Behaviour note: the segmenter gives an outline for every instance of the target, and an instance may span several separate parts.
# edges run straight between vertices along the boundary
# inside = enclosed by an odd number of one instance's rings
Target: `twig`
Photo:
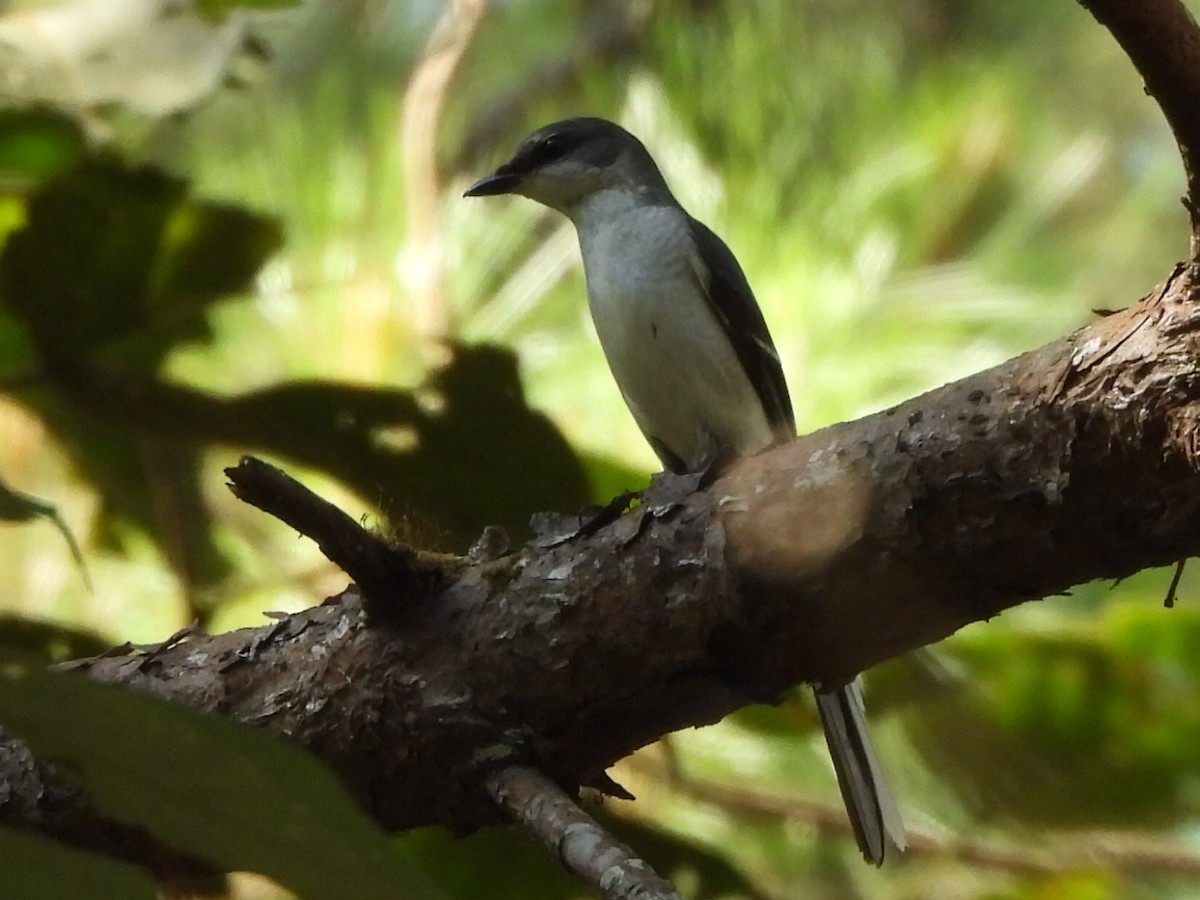
[[[1009,848],[978,840],[945,838],[909,829],[909,852],[949,858],[978,867],[1028,874],[1052,874],[1102,867],[1125,871],[1142,871],[1151,873],[1200,874],[1200,856],[1179,845],[1122,833],[1092,832],[1058,843],[1052,848]],[[822,831],[850,833],[849,823],[841,809],[826,804],[723,785],[691,777],[677,768],[677,761],[653,762],[641,758],[640,763],[651,774],[662,778],[689,798],[746,816],[804,822]]]
[[[1163,599],[1163,605],[1170,610],[1175,607],[1175,595],[1180,586],[1180,582],[1183,577],[1183,566],[1188,564],[1188,557],[1184,557],[1179,562],[1175,564],[1175,575],[1171,575],[1171,582],[1166,590],[1166,595]]]
[[[442,570],[421,561],[414,550],[391,546],[365,529],[337,507],[318,496],[280,470],[252,456],[244,456],[235,467],[225,468],[230,488],[238,498],[279,519],[314,541],[325,556],[354,579],[366,597],[373,601],[382,601],[398,595],[424,594],[435,588],[442,578]]]
[[[488,0],[453,0],[446,4],[409,81],[402,103],[400,134],[408,238],[406,275],[414,310],[414,326],[418,335],[430,342],[443,340],[450,336],[450,312],[443,291],[441,224],[441,178],[437,163],[437,133],[447,89],[489,5]]]
[[[1187,560],[1186,556],[1177,562],[1173,576],[1168,588],[1167,594],[1164,598],[1164,607],[1169,608],[1173,608],[1175,604],[1177,595],[1177,590],[1183,574]]]
[[[564,867],[598,889],[601,895],[609,900],[684,900],[673,886],[577,806],[563,790],[542,772],[524,766],[509,766],[494,773],[485,780],[488,793],[509,816],[530,830]]]

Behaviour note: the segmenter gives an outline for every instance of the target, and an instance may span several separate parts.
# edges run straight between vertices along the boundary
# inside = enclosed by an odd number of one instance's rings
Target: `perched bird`
[[[565,214],[575,225],[582,254],[590,310],[612,373],[632,415],[665,467],[677,472],[699,472],[723,453],[749,454],[795,434],[794,417],[781,363],[762,314],[741,267],[723,240],[681,208],[645,146],[624,128],[603,119],[586,117],[563,120],[538,129],[521,143],[510,160],[466,190],[466,196],[519,194]],[[817,689],[816,700],[841,790],[860,849],[869,863],[882,864],[887,839],[903,850],[906,843],[902,824],[867,733],[861,693],[856,682],[829,690]]]

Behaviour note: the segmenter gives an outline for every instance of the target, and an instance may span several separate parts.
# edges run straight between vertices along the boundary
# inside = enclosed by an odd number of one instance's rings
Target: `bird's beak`
[[[520,176],[510,170],[506,166],[502,166],[490,175],[483,177],[470,186],[464,193],[464,197],[472,197],[498,195],[512,192],[520,180]]]

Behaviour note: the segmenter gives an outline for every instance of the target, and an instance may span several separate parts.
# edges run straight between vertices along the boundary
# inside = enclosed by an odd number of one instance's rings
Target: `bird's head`
[[[517,193],[570,216],[579,203],[596,192],[614,188],[642,191],[667,191],[666,185],[653,159],[640,141],[619,125],[600,118],[582,117],[559,121],[538,129],[521,142],[511,158],[494,172],[471,185],[463,195],[470,197]]]

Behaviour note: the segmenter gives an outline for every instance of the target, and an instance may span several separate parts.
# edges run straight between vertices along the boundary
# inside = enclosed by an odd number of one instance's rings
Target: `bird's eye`
[[[569,148],[566,140],[560,135],[552,134],[544,138],[535,146],[534,151],[539,161],[544,163],[553,161],[563,157]]]

